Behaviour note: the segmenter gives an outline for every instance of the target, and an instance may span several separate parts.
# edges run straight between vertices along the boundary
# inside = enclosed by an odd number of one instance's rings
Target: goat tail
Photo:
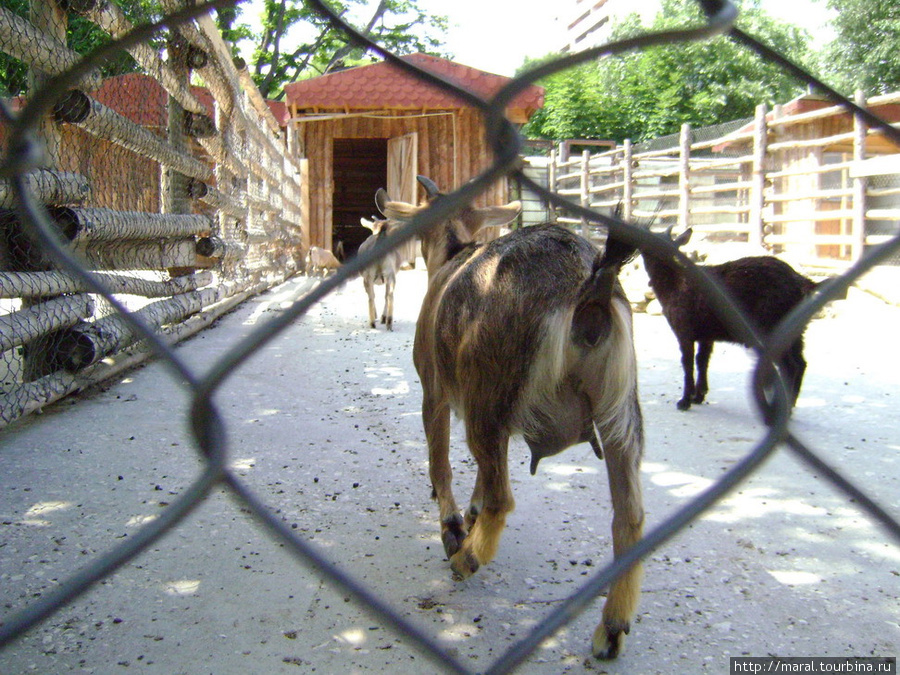
[[[612,237],[608,237],[603,252],[595,262],[595,267],[613,269],[617,275],[619,269],[637,256],[638,249],[633,245]]]
[[[636,247],[612,238],[608,238],[603,253],[598,253],[593,262],[591,273],[581,286],[576,302],[572,325],[572,335],[577,344],[590,347],[595,347],[608,336],[611,326],[610,307],[620,268],[637,254]]]

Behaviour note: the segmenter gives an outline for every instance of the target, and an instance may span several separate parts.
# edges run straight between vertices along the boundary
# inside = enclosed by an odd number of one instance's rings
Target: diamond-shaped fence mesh
[[[324,298],[383,254],[377,248],[353,258],[273,319],[263,322],[202,376],[172,348],[172,343],[202,328],[246,298],[273,286],[299,270],[310,241],[303,222],[302,183],[304,164],[272,110],[237,66],[207,13],[230,2],[180,3],[22,2],[0,6],[0,53],[8,96],[3,103],[3,184],[0,188],[0,341],[2,380],[0,419],[3,425],[153,355],[171,366],[191,398],[187,416],[203,469],[199,478],[140,530],[24,606],[6,606],[0,626],[0,646],[10,650],[26,632],[152,545],[221,485],[242,502],[264,528],[450,672],[471,672],[468,664],[427,632],[400,614],[365,583],[341,571],[273,513],[228,463],[223,414],[213,399],[218,388],[251,357]],[[900,244],[894,211],[897,176],[883,171],[869,179],[870,210],[865,232],[836,231],[824,244],[852,261],[767,335],[760,337],[721,287],[686,258],[672,242],[630,222],[654,216],[660,225],[693,225],[712,236],[774,246],[790,243],[784,225],[792,217],[783,202],[766,202],[753,184],[768,168],[753,144],[709,156],[710,139],[685,132],[662,147],[623,147],[555,160],[546,186],[520,165],[521,140],[503,112],[518,91],[546,76],[598,57],[683,40],[699,40],[725,33],[820,90],[886,140],[900,144],[900,133],[732,26],[736,11],[728,2],[702,2],[709,17],[707,25],[643,36],[550,61],[514,79],[491,100],[484,100],[371,44],[318,2],[309,3],[350,35],[428,86],[450,90],[483,112],[495,161],[489,168],[391,236],[391,247],[402,246],[503,177],[514,179],[581,233],[621,239],[683,268],[719,316],[757,352],[759,381],[818,311],[876,265],[898,260]],[[881,525],[895,541],[900,541],[900,521],[791,432],[791,406],[784,394],[769,401],[760,383],[754,401],[765,413],[769,429],[750,452],[703,492],[647,533],[635,547],[598,572],[482,672],[512,672],[550,636],[575,617],[632,564],[676,535],[756,469],[776,447],[786,446]],[[67,31],[91,28],[105,38],[87,59],[67,48]],[[842,164],[839,176],[819,183],[838,202],[852,195],[853,170]],[[791,175],[769,175],[766,195],[778,194]],[[681,200],[689,186],[700,199],[689,209]],[[606,215],[625,200],[623,219]],[[850,208],[840,207],[840,219],[850,222]],[[742,133],[729,127],[721,137]]]

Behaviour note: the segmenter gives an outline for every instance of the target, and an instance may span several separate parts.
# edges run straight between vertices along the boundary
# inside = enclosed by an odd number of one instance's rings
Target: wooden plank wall
[[[409,112],[396,112],[390,117],[349,117],[330,120],[300,123],[301,145],[309,162],[310,212],[309,225],[310,245],[331,248],[333,199],[333,139],[338,138],[393,138],[412,132],[418,132],[418,172],[431,178],[444,190],[449,192],[490,166],[491,154],[484,138],[484,130],[480,114],[471,108],[451,111]],[[476,200],[475,205],[499,204],[508,201],[508,190],[504,179]]]

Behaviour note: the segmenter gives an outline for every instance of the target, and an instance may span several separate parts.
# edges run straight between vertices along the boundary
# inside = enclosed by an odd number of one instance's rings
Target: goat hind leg
[[[382,316],[382,323],[385,324],[388,330],[392,330],[394,295],[395,280],[392,276],[386,275],[385,282],[385,301],[384,312]]]
[[[614,555],[617,559],[642,538],[644,515],[640,477],[640,465],[643,443],[642,419],[635,395],[624,433],[614,426],[601,429],[604,445],[614,515],[612,524]],[[612,582],[603,611],[602,620],[593,633],[592,652],[596,658],[614,659],[624,647],[625,635],[630,631],[630,623],[637,609],[643,572],[641,563],[637,562]]]
[[[451,558],[460,548],[466,536],[466,530],[452,491],[452,471],[449,459],[450,409],[445,401],[436,401],[426,393],[423,399],[422,413],[429,453],[429,470],[434,499],[438,502],[440,515],[441,537],[447,558]]]
[[[474,489],[470,500],[470,504],[465,514],[465,527],[469,532],[474,525],[480,512],[483,508],[484,483],[482,470],[478,470]]]
[[[799,395],[807,364],[803,356],[803,340],[801,338],[793,343],[784,357],[783,362],[792,398],[791,403],[795,406]]]
[[[487,424],[475,429],[467,422],[467,435],[470,448],[478,464],[478,478],[473,499],[480,494],[482,506],[461,548],[451,559],[451,568],[456,576],[464,579],[475,573],[481,565],[488,563],[495,557],[506,521],[507,514],[513,510],[514,504],[509,479],[507,456],[509,435],[497,429],[489,429]]]
[[[679,344],[681,353],[681,360],[684,376],[683,391],[682,398],[678,401],[676,405],[679,410],[688,410],[691,405],[694,392],[694,344],[693,340],[679,340]]]
[[[692,399],[692,402],[698,404],[703,402],[709,389],[708,384],[708,368],[713,348],[713,341],[700,341],[698,345],[696,358],[697,372],[696,384]]]

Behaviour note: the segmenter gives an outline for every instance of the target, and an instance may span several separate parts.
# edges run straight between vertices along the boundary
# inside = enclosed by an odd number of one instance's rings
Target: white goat
[[[480,227],[505,225],[521,211],[519,202],[500,207],[460,209],[454,217],[430,229],[421,237],[429,283],[418,320],[413,357],[423,388],[422,416],[429,450],[430,479],[439,506],[443,546],[456,576],[466,578],[495,557],[507,515],[514,508],[507,463],[509,436],[521,433],[532,452],[532,474],[541,460],[577,443],[590,441],[598,457],[605,455],[614,512],[612,525],[614,554],[618,557],[641,538],[644,518],[639,470],[643,447],[643,427],[637,392],[637,378],[630,305],[617,279],[620,267],[636,249],[610,239],[602,255],[592,244],[564,228],[552,225],[522,228],[482,246],[472,242]],[[641,565],[636,564],[614,581],[593,638],[593,653],[600,658],[614,658],[621,650],[640,596]],[[449,454],[450,410],[464,420],[468,445],[478,465],[474,491],[464,518],[460,513],[452,493]],[[387,201],[378,205],[388,218],[406,222],[425,207]],[[430,200],[442,198],[434,182],[419,176]]]
[[[402,262],[402,256],[400,250],[394,249],[382,256],[379,260],[363,270],[362,275],[365,289],[368,297],[369,319],[370,327],[375,328],[376,317],[375,296],[374,284],[385,284],[385,302],[381,320],[388,330],[392,330],[394,298],[394,292],[396,281],[396,276]],[[358,254],[362,254],[387,238],[391,230],[391,223],[387,220],[381,220],[371,221],[361,217],[361,224],[373,232],[359,247]]]
[[[339,268],[341,264],[340,262],[331,251],[313,245],[309,250],[306,261],[306,270],[308,275],[315,276],[325,276],[329,270],[335,270]]]

